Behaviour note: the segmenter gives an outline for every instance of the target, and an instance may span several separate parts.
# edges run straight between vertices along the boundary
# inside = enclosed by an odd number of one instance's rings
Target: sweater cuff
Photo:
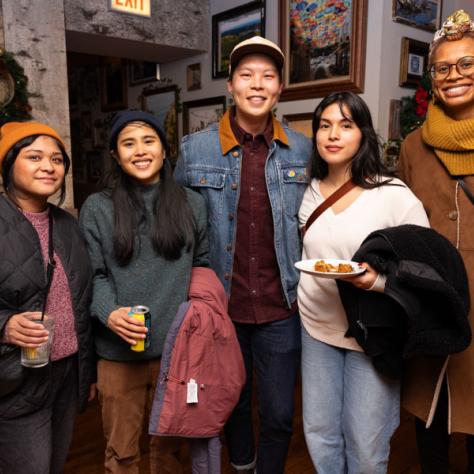
[[[110,313],[121,307],[118,305],[112,305],[104,303],[102,304],[96,301],[95,301],[91,308],[91,313],[99,319],[104,326],[108,327],[108,320]]]
[[[366,291],[374,291],[382,293],[384,293],[387,276],[379,273],[376,279],[373,284],[370,288],[366,289]]]

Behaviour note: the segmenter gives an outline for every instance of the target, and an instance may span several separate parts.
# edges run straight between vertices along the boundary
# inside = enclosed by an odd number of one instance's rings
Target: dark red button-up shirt
[[[232,130],[242,149],[240,197],[238,205],[237,216],[229,215],[228,219],[237,219],[237,229],[233,267],[229,313],[234,321],[242,323],[264,323],[284,319],[296,312],[296,302],[289,309],[285,300],[274,245],[273,217],[265,179],[265,166],[269,149],[273,139],[273,126],[271,118],[263,133],[254,137],[245,131],[237,124],[234,113],[230,113],[230,121]]]

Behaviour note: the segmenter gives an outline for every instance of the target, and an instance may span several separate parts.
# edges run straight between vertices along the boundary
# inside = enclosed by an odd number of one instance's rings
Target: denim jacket
[[[175,169],[175,177],[178,182],[200,193],[205,199],[208,211],[208,230],[210,263],[222,282],[229,295],[231,285],[236,233],[236,221],[241,179],[241,166],[242,150],[231,129],[228,110],[219,123],[212,124],[209,128],[184,137],[181,143],[181,153]],[[310,140],[273,119],[274,137],[269,150],[265,166],[265,174],[268,192],[272,210],[274,230],[274,245],[280,273],[282,286],[288,308],[296,298],[296,291],[299,275],[293,264],[301,258],[301,248],[298,224],[298,212],[304,192],[309,181],[308,166],[312,151],[312,146]]]

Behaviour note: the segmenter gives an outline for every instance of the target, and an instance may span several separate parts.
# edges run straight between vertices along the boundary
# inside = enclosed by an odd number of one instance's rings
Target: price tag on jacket
[[[191,378],[187,384],[187,403],[189,404],[194,403],[198,403],[198,386],[195,380]]]

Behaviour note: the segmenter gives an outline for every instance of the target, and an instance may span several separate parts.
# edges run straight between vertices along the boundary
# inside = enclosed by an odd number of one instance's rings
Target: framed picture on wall
[[[392,0],[392,19],[397,22],[404,23],[409,25],[415,27],[432,31],[436,31],[440,26],[441,20],[442,0]]]
[[[156,80],[156,62],[141,61],[129,60],[128,63],[129,73],[129,77],[130,85],[136,85],[144,83],[151,82]]]
[[[88,182],[97,183],[102,179],[104,166],[103,159],[103,154],[99,151],[89,151],[86,153],[87,171],[87,178]]]
[[[226,109],[226,96],[219,96],[210,98],[184,102],[183,105],[183,134],[189,134],[205,128],[212,123],[219,121]]]
[[[102,111],[112,111],[121,110],[127,108],[127,77],[126,70],[127,68],[126,61],[120,58],[104,57],[101,62],[101,107]]]
[[[399,80],[400,87],[417,88],[425,72],[427,67],[429,48],[429,44],[424,42],[405,37],[403,37],[401,41],[400,71]]]
[[[178,155],[178,136],[177,117],[178,91],[177,86],[170,86],[168,87],[144,89],[142,96],[142,109],[151,113],[157,117],[162,128],[166,134],[170,149],[170,154],[169,158],[172,164],[176,162]]]
[[[303,134],[309,138],[312,138],[313,135],[312,130],[312,123],[313,115],[312,111],[307,113],[287,114],[282,117],[284,123],[294,130]]]
[[[389,117],[388,140],[397,140],[401,139],[400,120],[401,100],[397,99],[391,99],[389,107]]]
[[[342,0],[336,2],[332,0],[280,0],[280,43],[286,59],[283,77],[285,88],[280,100],[293,100],[324,96],[333,91],[340,90],[348,90],[363,93],[364,85],[367,8],[367,0]]]
[[[212,54],[213,62],[212,78],[224,78],[228,76],[229,58],[230,54],[235,45],[240,42],[255,35],[264,36],[265,32],[265,0],[257,0],[212,16]]]
[[[187,90],[190,91],[201,89],[201,63],[194,63],[196,64],[191,64],[187,66],[186,76],[187,86]]]

